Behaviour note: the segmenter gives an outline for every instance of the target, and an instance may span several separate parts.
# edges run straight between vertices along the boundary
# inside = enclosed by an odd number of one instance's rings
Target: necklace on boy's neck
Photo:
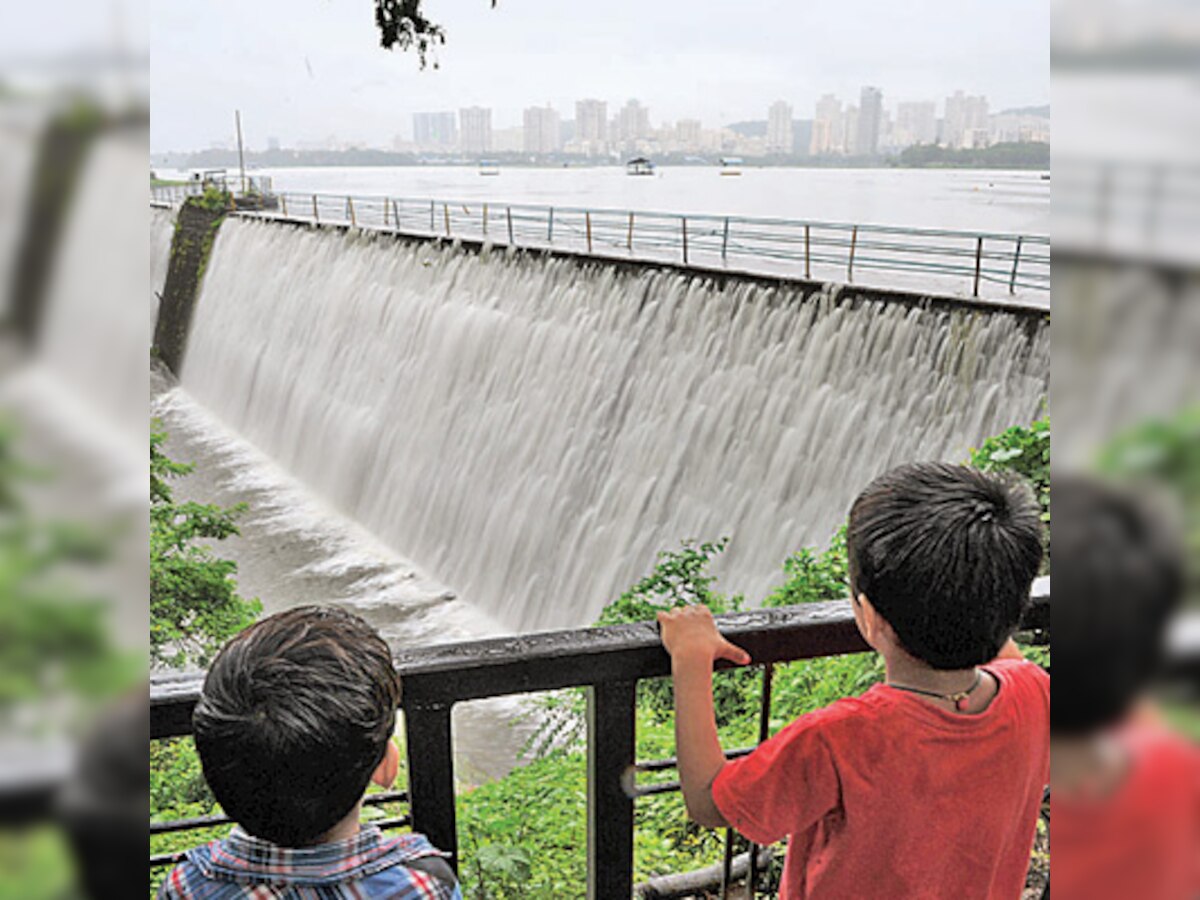
[[[924,689],[887,682],[888,685],[898,690],[921,695],[954,703],[955,709],[962,712],[970,696],[980,685],[982,681],[982,671],[976,667],[974,680],[970,686],[964,690],[950,693],[943,693],[931,691]]]

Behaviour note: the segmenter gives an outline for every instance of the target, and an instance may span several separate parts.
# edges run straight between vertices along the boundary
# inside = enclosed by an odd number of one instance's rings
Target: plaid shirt
[[[290,849],[257,839],[236,826],[228,837],[188,851],[185,861],[174,868],[159,888],[158,900],[363,900],[462,900],[458,886],[406,865],[420,858],[445,856],[420,834],[405,834],[385,837],[377,827],[364,824],[358,834],[344,841],[300,849]]]

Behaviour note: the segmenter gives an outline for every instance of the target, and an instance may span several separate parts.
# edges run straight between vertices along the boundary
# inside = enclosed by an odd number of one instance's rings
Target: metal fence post
[[[687,221],[686,217],[681,217],[682,241],[682,254],[684,266],[688,264],[688,242]]]
[[[384,198],[383,203],[383,225],[385,229],[389,223],[388,219],[389,215],[389,202],[387,198]]]
[[[282,216],[286,218],[288,214],[287,209],[286,197],[286,193],[282,193],[284,194],[280,194],[280,198],[281,210]]]
[[[635,709],[636,681],[599,684],[589,689],[587,714],[588,736],[588,900],[612,900],[631,897],[633,889],[634,801],[623,788],[623,780],[630,772],[635,762]]]
[[[983,241],[983,237],[979,236],[976,243],[975,266],[974,273],[973,296],[977,298],[979,295]]]
[[[512,215],[511,212],[511,207],[506,207],[507,228],[508,234],[508,241],[510,246],[515,246]]]
[[[810,224],[806,223],[804,227],[805,243],[805,279],[811,279],[811,256],[810,249],[811,245],[810,234]]]
[[[548,219],[547,242],[552,244],[553,240],[554,212],[553,207],[550,207],[548,211]]]
[[[1022,236],[1018,236],[1014,252],[1013,265],[1010,280],[1009,290],[1010,295],[1015,293],[1015,287],[1022,244]]]
[[[853,226],[851,242],[849,253],[848,266],[848,272],[847,281],[853,283],[853,267],[856,247],[858,226]]]
[[[484,203],[482,207],[482,224],[483,234],[486,238],[488,231],[488,204]]]
[[[422,706],[404,707],[408,762],[410,811],[414,828],[425,834],[435,847],[452,854],[451,865],[458,869],[458,856],[453,761],[451,738],[451,705]]]
[[[315,222],[319,225],[319,220],[318,201],[315,192],[312,196],[313,216]]]
[[[451,231],[450,218],[448,210],[448,203],[443,203],[445,235],[448,239],[451,235]]]
[[[392,203],[393,218],[394,226],[394,230],[399,231],[400,226],[398,205],[396,200],[393,198]]]
[[[724,220],[721,254],[722,261],[727,261],[727,250],[729,234],[730,222],[729,218],[727,216]]]
[[[627,244],[627,250],[632,252],[633,246],[634,214],[631,210],[628,217]]]
[[[585,220],[586,232],[587,248],[589,255],[592,251],[592,231],[590,211],[585,211]]]
[[[351,227],[356,227],[356,218],[352,198],[347,195],[347,212]]]

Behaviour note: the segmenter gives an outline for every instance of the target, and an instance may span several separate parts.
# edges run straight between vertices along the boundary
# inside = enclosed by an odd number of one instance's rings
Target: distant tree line
[[[1010,142],[996,144],[985,148],[957,150],[933,145],[917,145],[906,148],[891,164],[908,168],[986,168],[1009,169],[1048,169],[1050,165],[1050,144],[1042,142]]]

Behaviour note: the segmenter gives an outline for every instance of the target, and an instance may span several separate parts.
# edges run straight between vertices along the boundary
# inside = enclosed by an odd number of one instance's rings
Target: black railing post
[[[588,693],[588,900],[612,900],[631,897],[633,889],[634,800],[626,791],[623,782],[633,769],[635,758],[635,712],[636,680],[597,684]]]
[[[851,241],[849,251],[847,277],[849,283],[853,283],[853,268],[857,241],[858,227],[856,224],[852,230]]]
[[[1022,245],[1022,236],[1018,236],[1015,247],[1013,259],[1013,265],[1010,280],[1009,291],[1010,295],[1015,293],[1015,289]]]
[[[439,704],[404,706],[405,728],[408,762],[410,811],[414,829],[426,835],[435,847],[452,854],[451,865],[458,868],[458,851],[456,825],[455,790],[451,736],[451,704]]]
[[[973,297],[978,297],[980,284],[983,246],[983,236],[978,236],[976,244],[975,261],[973,287]]]

